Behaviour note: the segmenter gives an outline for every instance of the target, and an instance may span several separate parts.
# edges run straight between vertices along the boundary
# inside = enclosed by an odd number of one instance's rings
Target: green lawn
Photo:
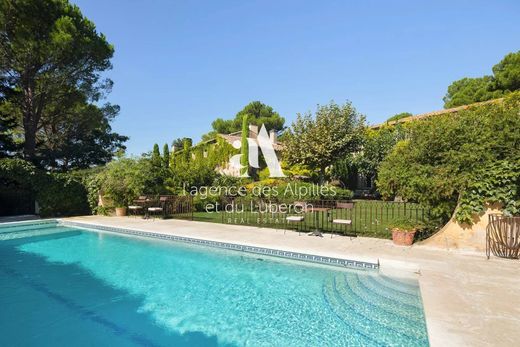
[[[366,236],[382,238],[391,238],[391,233],[389,227],[395,220],[406,217],[419,221],[424,221],[427,216],[427,211],[418,204],[406,203],[399,203],[376,201],[362,201],[355,201],[354,208],[350,210],[342,209],[332,209],[327,212],[304,213],[304,221],[300,223],[287,224],[285,219],[286,215],[279,213],[272,214],[267,212],[262,214],[251,212],[236,213],[216,212],[211,213],[205,212],[194,212],[194,220],[209,222],[230,224],[293,229],[300,228],[304,231],[310,231],[316,229],[322,230],[328,232],[332,230],[337,233],[344,233],[349,234],[354,233],[360,236]],[[329,219],[352,219],[352,225],[347,227],[332,224]]]

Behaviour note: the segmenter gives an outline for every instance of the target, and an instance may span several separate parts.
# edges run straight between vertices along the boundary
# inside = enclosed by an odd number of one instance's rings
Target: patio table
[[[147,209],[147,202],[148,204],[151,200],[148,198],[144,199],[135,199],[134,202],[135,203],[138,205],[142,206],[142,207],[144,211],[143,219],[149,219],[149,213]]]
[[[308,236],[316,236],[323,237],[322,233],[319,229],[318,222],[319,224],[319,214],[321,214],[323,219],[323,213],[330,211],[330,208],[324,207],[310,207],[306,210],[314,214],[315,230],[308,234]]]

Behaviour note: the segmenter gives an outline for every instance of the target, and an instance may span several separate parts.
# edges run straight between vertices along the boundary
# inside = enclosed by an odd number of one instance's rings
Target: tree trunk
[[[24,158],[29,161],[33,162],[35,161],[36,143],[36,134],[38,127],[41,109],[36,109],[34,93],[34,84],[29,77],[24,85],[23,89],[24,95],[22,108],[23,112],[24,143]]]
[[[34,162],[35,158],[36,138],[36,132],[34,131],[30,121],[26,122],[24,119],[24,135],[25,139],[24,144],[24,158],[29,161]]]
[[[325,173],[326,167],[322,167],[320,168],[319,181],[320,185],[323,185],[325,182]]]

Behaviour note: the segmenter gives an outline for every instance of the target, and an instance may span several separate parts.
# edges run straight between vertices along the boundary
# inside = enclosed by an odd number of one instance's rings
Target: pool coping
[[[58,219],[50,218],[52,219],[43,219],[25,220],[17,221],[5,222],[1,222],[0,224],[0,228],[2,227],[9,226],[13,225],[13,226],[17,225],[26,224],[37,225],[48,224],[58,222]]]
[[[343,258],[331,257],[291,251],[233,243],[196,238],[175,235],[155,232],[140,229],[124,227],[124,228],[88,223],[55,219],[60,225],[105,231],[129,235],[159,239],[200,245],[255,254],[271,256],[282,258],[326,265],[344,268],[349,268],[369,270],[378,270],[380,266],[379,261],[376,263]]]

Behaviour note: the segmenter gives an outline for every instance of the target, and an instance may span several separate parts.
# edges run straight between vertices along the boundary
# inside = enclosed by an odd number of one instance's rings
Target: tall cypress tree
[[[154,144],[154,145],[152,153],[152,158],[151,158],[153,166],[160,167],[161,165],[161,161],[162,161],[158,144]]]
[[[248,119],[247,114],[243,116],[242,124],[242,128],[241,151],[241,164],[242,168],[241,171],[241,175],[248,176],[249,168],[249,162],[248,153],[249,155],[248,140],[249,131],[248,124]]]
[[[163,167],[167,168],[169,167],[170,159],[169,147],[167,143],[165,143],[163,147]]]

